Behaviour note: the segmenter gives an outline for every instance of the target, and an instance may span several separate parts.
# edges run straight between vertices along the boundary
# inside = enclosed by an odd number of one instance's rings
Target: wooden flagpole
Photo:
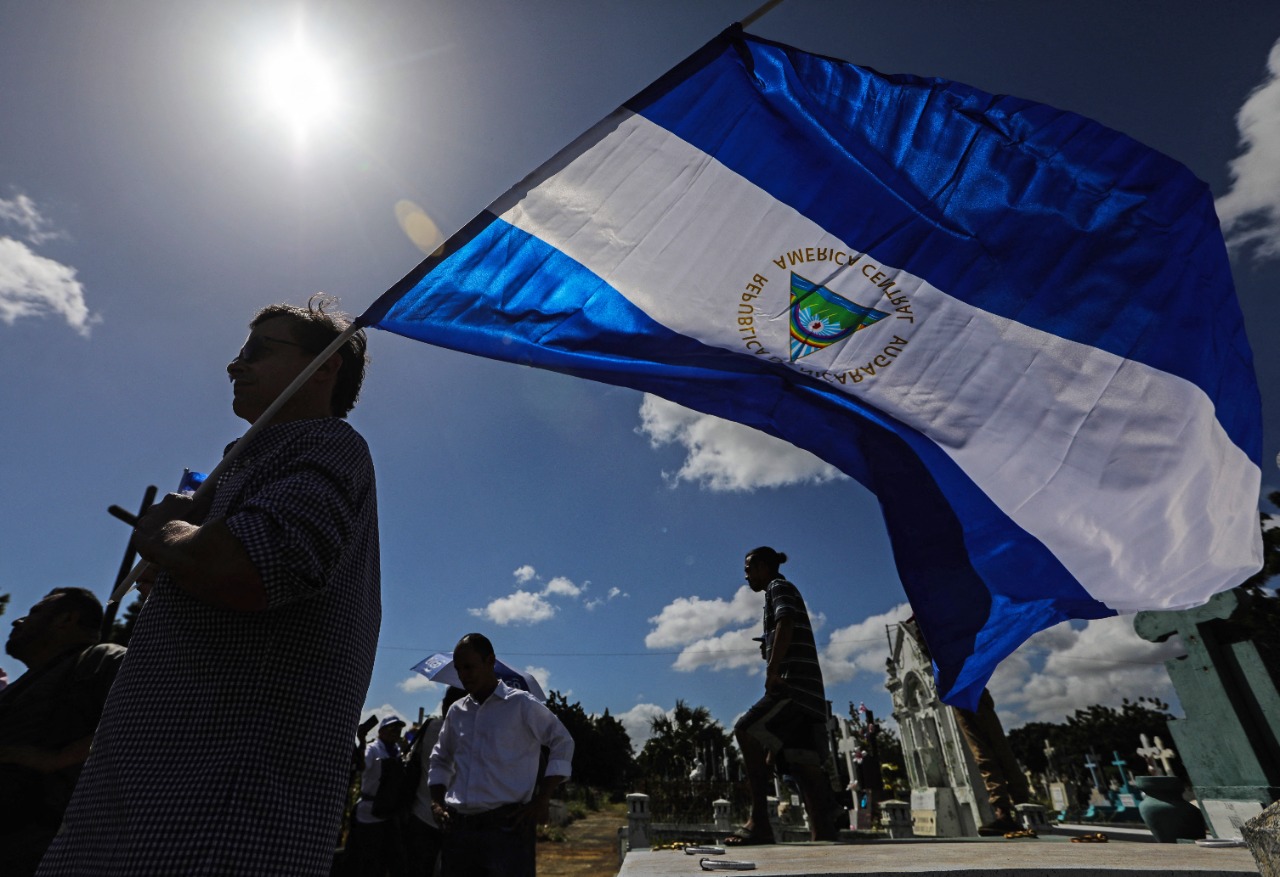
[[[196,502],[215,491],[218,479],[261,430],[268,426],[282,407],[310,378],[313,374],[357,332],[362,328],[358,321],[354,321],[304,368],[296,378],[290,383],[232,447],[208,475],[192,497]],[[149,565],[144,559],[138,563],[113,591],[108,605],[117,604],[126,595]]]
[[[767,2],[744,18],[740,23],[743,30],[754,23],[774,8],[781,4],[784,0],[769,0]]]

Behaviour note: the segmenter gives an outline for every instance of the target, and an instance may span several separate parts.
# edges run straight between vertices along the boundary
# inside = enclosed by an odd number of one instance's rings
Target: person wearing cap
[[[428,778],[433,814],[444,832],[441,859],[443,877],[534,877],[536,870],[535,827],[547,820],[551,792],[570,775],[575,742],[559,719],[530,693],[511,688],[496,677],[494,647],[482,634],[465,635],[454,649],[454,666],[467,694],[449,709],[430,757]],[[544,746],[548,751],[545,769],[540,765]]]
[[[367,746],[364,755],[364,769],[361,776],[360,798],[354,810],[348,845],[358,877],[381,877],[385,872],[395,877],[404,873],[403,850],[399,824],[396,819],[380,817],[374,814],[374,801],[381,785],[384,762],[400,758],[400,739],[406,723],[396,715],[388,715],[380,721],[376,739]]]

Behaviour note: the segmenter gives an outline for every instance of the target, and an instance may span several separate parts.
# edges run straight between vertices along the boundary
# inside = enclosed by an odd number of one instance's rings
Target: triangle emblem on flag
[[[886,317],[889,313],[866,306],[861,306],[793,272],[791,276],[790,333],[790,358],[792,362],[844,340],[854,333]]]

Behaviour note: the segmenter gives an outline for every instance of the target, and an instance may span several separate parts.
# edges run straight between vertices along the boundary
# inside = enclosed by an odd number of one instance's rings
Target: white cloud
[[[1231,190],[1216,201],[1217,212],[1228,242],[1233,248],[1250,251],[1258,259],[1280,258],[1280,40],[1269,52],[1267,77],[1248,97],[1236,117],[1242,153],[1228,164],[1233,183]]]
[[[885,626],[899,623],[912,615],[909,604],[903,603],[886,612],[872,616],[858,623],[832,631],[826,646],[821,649],[820,661],[824,679],[829,685],[851,680],[860,673],[867,673],[874,679],[884,680],[885,663],[889,655],[889,642]]]
[[[729,601],[717,598],[709,600],[695,596],[678,598],[663,608],[659,614],[648,619],[654,627],[645,637],[646,648],[661,649],[687,645],[710,638],[726,626],[742,624],[759,618],[763,608],[762,597],[743,584]]]
[[[60,316],[82,336],[89,336],[90,326],[100,319],[90,313],[85,301],[83,285],[77,280],[75,269],[35,253],[25,244],[12,238],[0,236],[0,321],[10,325],[20,318],[29,317]]]
[[[51,228],[51,222],[44,217],[30,197],[20,193],[13,200],[0,198],[0,221],[8,222],[18,226],[26,233],[22,236],[31,243],[37,245],[53,239],[63,237],[62,233]]]
[[[1169,702],[1177,699],[1163,662],[1186,652],[1177,636],[1160,645],[1142,640],[1133,629],[1133,615],[1091,620],[1079,628],[1065,622],[1036,635],[998,667],[989,686],[1006,728],[1030,721],[1060,722],[1076,710],[1095,704],[1119,706],[1124,698],[1135,700],[1140,696],[1155,696]]]
[[[553,618],[557,610],[542,595],[522,590],[518,590],[511,595],[493,600],[482,609],[473,608],[469,610],[471,615],[485,618],[501,626],[512,624],[535,624]]]
[[[582,592],[583,588],[576,585],[570,580],[562,576],[558,576],[551,579],[545,587],[542,593],[544,595],[552,595],[574,597],[579,596]]]
[[[593,611],[606,603],[611,601],[619,597],[629,597],[629,593],[623,592],[619,587],[611,587],[604,598],[594,598],[583,603],[585,609],[589,611]]]
[[[751,673],[759,673],[763,666],[759,643],[752,639],[759,634],[759,625],[728,631],[717,636],[701,639],[684,647],[673,665],[674,670],[689,672],[703,667],[713,670],[747,669]]]
[[[414,673],[396,685],[399,689],[408,693],[414,693],[422,691],[432,692],[439,691],[443,691],[444,686],[430,680],[418,673]]]
[[[648,437],[652,447],[675,443],[684,447],[688,454],[680,470],[666,476],[672,483],[683,481],[697,483],[717,491],[747,491],[762,487],[775,487],[808,483],[817,484],[844,477],[838,470],[811,454],[757,430],[729,421],[695,412],[655,396],[646,394],[640,409],[642,423],[639,430]]]
[[[541,686],[544,692],[550,692],[549,681],[551,677],[551,672],[546,668],[529,665],[524,668],[523,672],[535,678]]]
[[[655,704],[643,703],[615,716],[627,732],[637,755],[651,735],[651,721],[659,716],[665,715],[673,716],[675,710],[666,710]]]
[[[486,618],[500,625],[517,624],[534,624],[551,619],[557,614],[558,608],[549,598],[578,599],[589,587],[589,583],[577,584],[565,576],[556,576],[543,584],[543,579],[530,564],[525,564],[514,570],[513,575],[518,585],[530,587],[519,587],[513,594],[493,600],[483,608],[472,608],[468,610],[473,616]],[[584,604],[588,610],[594,610],[605,601],[597,598]],[[533,590],[537,585],[542,585],[541,590]]]

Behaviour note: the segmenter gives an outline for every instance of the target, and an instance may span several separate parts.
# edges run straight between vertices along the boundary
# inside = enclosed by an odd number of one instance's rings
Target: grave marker
[[[1234,590],[1215,595],[1205,605],[1189,610],[1139,612],[1135,618],[1135,629],[1142,638],[1158,643],[1178,634],[1188,654],[1165,663],[1187,717],[1169,721],[1169,729],[1211,830],[1216,837],[1238,837],[1241,821],[1255,815],[1280,797],[1280,725],[1273,718],[1280,715],[1280,668],[1267,666],[1257,646],[1228,622],[1251,611],[1249,595]]]

